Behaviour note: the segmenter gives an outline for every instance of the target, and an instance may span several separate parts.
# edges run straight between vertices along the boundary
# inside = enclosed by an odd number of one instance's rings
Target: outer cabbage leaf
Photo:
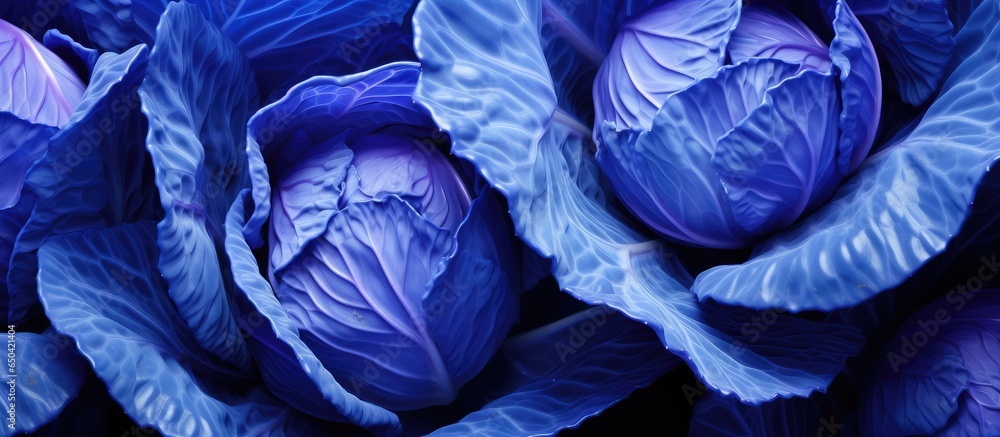
[[[583,0],[565,1],[550,0],[542,2],[542,41],[545,57],[553,76],[559,78],[555,83],[560,107],[577,119],[587,122],[588,126],[578,126],[583,131],[591,130],[589,121],[594,117],[593,90],[593,80],[615,39],[619,26],[627,19],[653,4],[656,0]]]
[[[18,234],[27,220],[35,201],[32,195],[26,195],[14,206],[0,211],[0,277],[6,278],[8,273],[15,243]],[[10,292],[11,288],[5,279],[0,284],[0,314],[6,322],[12,321],[9,317]],[[35,297],[28,300],[38,301]]]
[[[886,58],[896,79],[903,102],[919,107],[934,95],[945,76],[946,70],[956,46],[953,34],[954,26],[949,16],[947,0],[882,0],[878,1],[850,1],[851,6],[863,20],[869,35],[879,48],[879,52]]]
[[[90,79],[100,55],[99,51],[85,46],[76,41],[71,37],[61,32],[57,29],[49,29],[44,35],[42,40],[44,45],[69,64],[83,81],[89,83]]]
[[[26,121],[57,127],[61,127],[70,117],[83,94],[85,86],[67,64],[25,32],[0,19],[0,56],[4,60],[0,65],[0,86],[7,91],[0,95],[0,111],[7,111]]]
[[[877,58],[872,44],[857,18],[848,6],[846,0],[829,3],[826,14],[832,21],[832,25],[835,35],[830,47],[830,56],[840,80],[841,115],[840,120],[841,135],[837,163],[842,176],[846,176],[855,171],[869,153],[875,139],[881,113],[882,99],[881,75]]]
[[[64,128],[54,135],[46,153],[31,169],[25,185],[38,197],[37,204],[17,239],[10,272],[6,277],[12,292],[11,321],[22,321],[37,300],[35,280],[37,273],[37,260],[35,252],[48,237],[156,217],[155,192],[143,142],[147,131],[145,118],[140,112],[137,90],[145,72],[147,50],[145,46],[138,46],[120,55],[107,53],[99,59],[96,72],[77,110]]]
[[[595,79],[594,94],[595,122],[598,129],[603,121],[611,121],[620,128],[631,127],[649,129],[654,116],[668,95],[685,88],[696,80],[713,75],[726,61],[726,45],[740,18],[741,1],[737,0],[675,0],[657,3],[621,25],[613,44]]]
[[[74,14],[80,21],[85,32],[92,43],[103,51],[120,52],[125,50],[132,46],[135,39],[136,24],[133,15],[132,8],[136,1],[107,0],[63,0],[69,2]],[[147,43],[153,43],[152,39],[148,39]]]
[[[956,33],[961,29],[976,9],[984,0],[951,0],[946,3],[946,8],[949,18],[953,24]]]
[[[3,386],[10,388],[17,394],[14,400],[8,399],[5,404],[13,403],[16,409],[14,413],[16,420],[13,427],[6,419],[0,430],[0,434],[4,436],[32,432],[56,418],[63,410],[78,394],[85,380],[88,369],[87,364],[72,345],[71,341],[50,329],[42,334],[26,333],[16,333],[13,351],[17,357],[14,372],[4,371]],[[10,381],[15,382],[11,388]]]
[[[381,37],[401,25],[412,4],[412,0],[354,0],[333,2],[325,0],[296,0],[276,2],[268,0],[241,0],[226,2],[211,0],[188,0],[199,8],[207,19],[228,35],[249,58],[265,95],[287,83],[302,80],[312,64],[320,63],[338,68],[323,74],[343,74],[354,71],[360,62],[356,53],[370,50]],[[168,0],[133,0],[132,6],[136,27],[136,36],[140,41],[152,43],[156,25],[168,4]]]
[[[143,112],[149,120],[147,145],[156,173],[156,182],[165,216],[158,226],[159,247],[161,251],[160,270],[169,285],[170,296],[196,336],[206,349],[246,369],[250,368],[250,357],[232,315],[226,287],[225,259],[219,256],[224,236],[223,225],[228,208],[240,190],[248,185],[244,147],[246,121],[257,108],[258,95],[247,60],[229,39],[203,18],[197,7],[186,3],[172,3],[164,13],[157,30],[156,43],[150,54],[146,76],[139,90]]]
[[[10,112],[0,110],[0,132],[3,132],[3,137],[0,141],[0,170],[5,176],[0,184],[0,211],[11,208],[20,202],[23,188],[29,167],[45,153],[51,137],[57,130],[50,126],[29,122]]]
[[[994,352],[1000,347],[1000,325],[996,317],[1000,294],[997,290],[973,291],[951,291],[945,298],[933,303],[911,317],[890,339],[882,349],[864,399],[860,425],[863,432],[880,432],[884,430],[894,434],[977,435],[991,434],[1000,425],[1000,408],[995,401],[1000,394],[1000,380],[994,370],[1000,363]]]
[[[901,283],[929,260],[942,252],[966,219],[980,183],[992,164],[1000,157],[1000,123],[993,115],[1000,107],[996,93],[989,92],[1000,84],[1000,69],[993,60],[1000,56],[1000,33],[995,30],[999,9],[992,4],[982,6],[974,19],[968,23],[959,36],[960,51],[956,68],[918,125],[906,138],[867,159],[859,171],[839,188],[831,201],[802,221],[758,245],[752,259],[740,265],[720,266],[701,273],[692,289],[701,297],[756,308],[776,307],[796,311],[811,309],[828,310],[854,305]]]
[[[421,299],[428,330],[437,345],[446,368],[459,388],[476,375],[494,355],[511,327],[518,319],[520,290],[517,283],[512,284],[508,282],[520,277],[514,263],[517,258],[513,250],[506,214],[492,189],[484,188],[473,202],[456,235],[453,250],[442,262],[442,267]]]
[[[77,35],[81,26],[66,0],[8,0],[0,3],[0,19],[5,21],[22,29],[36,39],[41,39],[44,33],[49,29],[60,28]]]
[[[566,162],[588,146],[587,134],[553,116],[557,99],[540,42],[541,5],[533,0],[480,2],[420,2],[414,15],[417,52],[423,69],[414,99],[428,108],[438,125],[452,136],[454,154],[470,159],[489,182],[507,197],[517,233],[542,255],[553,259],[553,273],[563,289],[588,302],[604,303],[650,325],[669,349],[686,359],[710,386],[756,404],[780,396],[805,395],[828,384],[847,356],[855,353],[864,340],[851,329],[778,315],[768,330],[746,337],[739,327],[760,313],[697,303],[687,287],[691,280],[670,250],[658,241],[650,241],[614,216],[578,186],[573,176],[582,173]]]
[[[231,260],[235,284],[239,292],[235,295],[240,307],[239,325],[248,334],[248,344],[256,359],[265,383],[276,396],[301,411],[320,418],[337,421],[348,421],[384,434],[399,433],[400,425],[397,416],[381,407],[360,400],[341,386],[303,341],[299,330],[275,295],[268,281],[261,276],[256,260],[243,236],[249,191],[244,191],[236,200],[228,214],[226,226],[226,251]]]
[[[30,215],[37,198],[24,187],[27,169],[44,154],[49,145],[50,137],[56,132],[55,128],[46,125],[30,123],[9,112],[0,111],[0,159],[0,174],[5,175],[0,185],[0,275],[4,279],[0,284],[0,314],[9,322],[19,322],[27,316],[27,311],[38,300],[33,289],[20,291],[6,279],[8,274],[14,263],[12,259],[17,250],[17,237]]]
[[[576,427],[587,418],[595,415],[628,396],[635,389],[649,385],[660,376],[679,364],[679,360],[660,347],[655,334],[646,327],[604,307],[595,307],[548,325],[508,339],[486,372],[496,372],[498,381],[504,381],[508,388],[503,396],[457,422],[433,432],[431,436],[504,435],[555,435],[559,430]]]
[[[716,393],[707,393],[696,402],[689,431],[689,435],[713,436],[734,435],[762,437],[767,436],[807,436],[818,435],[823,436],[840,434],[845,426],[834,402],[825,394],[815,394],[809,398],[801,398],[778,400],[757,406],[744,405],[737,399],[722,396]]]
[[[155,228],[152,222],[140,222],[91,231],[52,238],[39,250],[39,293],[47,314],[57,330],[72,337],[97,374],[107,385],[110,393],[139,425],[153,427],[165,435],[296,435],[323,432],[323,425],[291,409],[250,380],[242,379],[231,365],[219,362],[201,347],[170,300],[156,271],[157,257]]]

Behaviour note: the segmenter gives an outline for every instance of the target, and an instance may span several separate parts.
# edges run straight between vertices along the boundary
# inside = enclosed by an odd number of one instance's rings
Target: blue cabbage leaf
[[[590,194],[599,187],[592,183],[578,185],[580,162],[570,159],[588,148],[591,131],[556,108],[556,87],[548,70],[541,41],[543,6],[534,0],[515,2],[420,2],[414,15],[417,50],[423,69],[414,99],[429,109],[437,125],[452,136],[454,154],[471,160],[485,177],[507,197],[517,232],[542,255],[553,259],[553,273],[563,289],[588,302],[606,304],[650,325],[669,349],[687,360],[709,386],[756,404],[776,397],[803,396],[827,385],[849,355],[856,353],[863,340],[853,329],[777,315],[768,330],[744,337],[740,327],[761,313],[698,303],[688,289],[691,281],[673,253],[663,242],[646,238],[610,212]]]
[[[158,254],[154,222],[138,222],[51,238],[39,250],[39,293],[46,312],[57,330],[73,338],[78,348],[129,416],[141,426],[149,426],[166,435],[306,435],[332,432],[324,424],[290,408],[229,364],[218,360],[201,347],[168,297],[165,286],[156,269]]]
[[[146,144],[156,171],[156,184],[165,215],[159,224],[160,271],[169,285],[169,293],[191,330],[206,349],[248,370],[251,360],[232,314],[228,289],[229,279],[221,249],[224,238],[223,224],[229,207],[240,190],[249,185],[244,147],[246,122],[257,108],[258,94],[248,60],[229,39],[204,18],[196,6],[185,3],[172,3],[165,12],[157,29],[156,42],[150,53],[146,76],[139,89],[142,111],[150,121]]]
[[[1000,293],[996,290],[975,290],[962,288],[952,290],[943,298],[929,305],[914,315],[895,332],[881,350],[862,400],[859,424],[862,432],[886,432],[898,435],[983,435],[992,433],[1000,424],[1000,409],[996,402],[1000,389],[1000,380],[994,370],[1000,363],[994,352],[1000,345],[1000,327],[995,316],[1000,302]]]
[[[961,29],[976,9],[984,0],[951,0],[946,3],[947,14],[953,25],[956,33]]]
[[[17,237],[25,223],[28,219],[35,202],[34,197],[29,194],[22,197],[20,201],[12,207],[0,211],[0,274],[2,278],[7,278]],[[10,318],[9,310],[12,288],[6,279],[0,283],[0,315],[8,322],[15,320]],[[25,301],[25,305],[29,306],[37,300],[33,292],[27,297],[16,295],[17,299]]]
[[[484,372],[493,381],[502,381],[501,396],[455,423],[436,430],[430,436],[505,435],[555,435],[559,430],[576,427],[587,418],[595,415],[628,396],[634,389],[647,386],[682,361],[659,347],[659,341],[650,329],[606,307],[594,307],[543,327],[512,337],[505,341],[494,361]]]
[[[851,6],[864,24],[868,34],[890,66],[897,83],[902,101],[915,106],[922,105],[936,93],[945,76],[946,68],[951,60],[956,44],[953,32],[955,28],[949,16],[947,0],[880,0],[876,1],[850,1]]]
[[[83,83],[66,63],[25,32],[0,19],[0,54],[3,60],[0,64],[0,85],[8,91],[0,99],[0,111],[7,111],[24,120],[49,126],[60,127],[67,122],[82,97],[85,87]]]
[[[85,37],[82,28],[82,24],[70,6],[68,0],[6,0],[0,4],[0,19],[20,28],[33,37],[40,40],[49,29],[60,29],[76,37]]]
[[[133,14],[132,7],[137,2],[131,1],[105,0],[68,0],[72,13],[80,23],[90,42],[103,51],[110,52],[122,52],[134,45],[136,25]],[[145,43],[153,43],[151,39]]]
[[[5,134],[0,141],[0,170],[5,176],[0,199],[4,204],[0,206],[0,273],[4,279],[0,286],[0,309],[5,320],[11,323],[19,323],[30,316],[37,299],[34,289],[20,290],[7,279],[15,263],[14,256],[19,250],[17,240],[19,234],[28,220],[36,201],[35,197],[24,185],[27,168],[44,154],[49,145],[49,139],[57,130],[49,126],[29,123],[7,112],[0,112],[0,130]]]
[[[814,309],[826,311],[854,305],[903,282],[929,260],[943,252],[951,238],[958,233],[966,219],[979,186],[990,166],[1000,159],[1000,124],[992,114],[1000,109],[1000,102],[989,90],[1000,84],[1000,68],[995,67],[1000,36],[994,30],[999,8],[980,7],[979,13],[994,19],[993,23],[976,16],[959,34],[959,50],[952,74],[918,125],[909,135],[868,158],[860,169],[838,189],[827,204],[802,221],[758,245],[751,260],[739,265],[718,266],[700,274],[692,289],[701,297],[756,308],[782,308],[793,311]]]
[[[685,88],[696,80],[712,75],[725,64],[727,43],[740,18],[740,0],[713,0],[707,1],[677,0],[657,3],[618,26],[617,35],[596,76],[594,89],[595,131],[599,131],[602,122],[611,121],[620,129],[633,127],[649,129],[653,116],[669,95]]]
[[[87,47],[76,41],[68,35],[61,32],[57,29],[51,29],[43,35],[42,41],[44,45],[68,63],[82,80],[89,83],[100,54],[98,50]]]
[[[451,379],[436,345],[413,306],[418,303],[439,262],[453,247],[450,233],[433,225],[396,196],[381,202],[352,203],[332,217],[325,232],[311,241],[295,259],[280,273],[275,292],[288,313],[304,333],[303,339],[338,380],[353,383],[353,392],[363,399],[394,410],[410,409],[428,402],[435,404],[450,401],[458,387]],[[378,362],[377,373],[365,370]],[[381,267],[383,260],[396,268]],[[343,335],[345,331],[359,333],[355,335]],[[388,359],[379,360],[379,354],[385,355]]]
[[[786,80],[779,86],[767,92],[761,105],[717,141],[712,159],[712,163],[725,187],[734,216],[743,229],[757,232],[770,226],[782,228],[791,223],[803,213],[826,201],[838,182],[839,176],[835,168],[838,141],[837,120],[840,112],[834,78],[815,71],[804,71],[800,75]]]
[[[88,371],[87,363],[77,352],[71,340],[56,333],[50,328],[41,334],[21,332],[16,333],[13,351],[16,357],[16,364],[13,375],[5,371],[3,380],[5,391],[12,390],[16,396],[13,400],[9,399],[4,404],[13,403],[16,409],[12,414],[15,419],[13,426],[6,419],[0,429],[0,434],[5,436],[32,432],[56,418],[77,395],[82,387]],[[9,385],[13,380],[13,386]]]
[[[346,391],[323,365],[312,350],[304,343],[298,329],[278,300],[267,280],[261,276],[257,263],[243,234],[247,213],[253,207],[247,202],[250,192],[245,190],[235,201],[228,215],[226,225],[226,252],[231,261],[235,285],[240,292],[236,294],[239,310],[238,323],[246,334],[249,347],[256,357],[265,385],[279,398],[301,411],[326,420],[350,422],[386,434],[398,433],[401,429],[398,416],[380,407],[360,400],[354,395]]]
[[[248,124],[247,150],[255,209],[245,232],[251,247],[257,247],[262,243],[260,230],[272,209],[271,177],[278,181],[272,200],[281,208],[274,208],[271,218],[269,270],[273,273],[281,269],[296,256],[308,242],[325,232],[330,218],[341,206],[337,204],[343,194],[341,182],[345,181],[354,152],[337,142],[348,143],[389,126],[413,126],[425,128],[434,125],[429,117],[412,103],[412,89],[419,71],[416,63],[398,63],[355,75],[336,77],[323,76],[310,79],[295,86],[287,96],[255,114]]]
[[[145,46],[138,46],[120,55],[107,53],[98,60],[93,78],[78,108],[64,128],[54,135],[45,153],[31,169],[25,183],[38,202],[17,238],[7,283],[11,290],[11,321],[23,320],[37,300],[35,289],[37,262],[35,252],[48,237],[138,220],[155,218],[158,213],[155,203],[155,189],[144,146],[146,120],[139,110],[138,88],[145,70],[147,50]]]
[[[198,8],[210,22],[231,38],[249,58],[265,96],[289,82],[294,83],[304,79],[315,63],[334,68],[323,74],[343,74],[360,70],[359,66],[368,62],[359,53],[369,51],[396,35],[412,5],[413,0],[355,0],[334,2],[322,0],[296,0],[276,2],[268,0],[240,0],[228,2],[209,0],[187,0]],[[167,9],[168,0],[133,0],[131,10],[136,40],[152,44],[161,14]],[[102,3],[118,3],[110,0],[87,0]],[[406,55],[405,47],[399,54]],[[398,40],[391,46],[398,47]]]
[[[65,62],[25,32],[4,21],[0,21],[0,85],[5,91],[0,98],[0,129],[3,133],[0,143],[0,172],[5,175],[0,186],[0,273],[6,278],[12,265],[12,254],[16,252],[16,238],[34,206],[35,197],[24,188],[29,169],[45,152],[57,128],[65,124],[81,99],[84,89],[83,83]],[[33,289],[19,293],[6,279],[0,288],[4,318],[10,322],[19,322],[26,317],[26,312],[37,299]]]
[[[251,242],[272,205],[269,270],[277,295],[301,331],[304,341],[343,384],[352,383],[352,393],[383,406],[398,410],[449,402],[461,386],[483,367],[517,317],[517,287],[508,284],[508,275],[516,273],[505,215],[492,190],[481,190],[471,204],[465,183],[457,179],[450,163],[436,151],[435,136],[442,136],[422,109],[411,102],[419,71],[416,63],[393,63],[362,74],[340,77],[316,77],[295,86],[285,97],[256,114],[249,126],[251,156],[258,147],[261,158],[250,158],[256,211],[247,226]],[[386,344],[393,345],[392,361],[377,361]],[[376,361],[382,373],[379,378],[365,377]],[[391,167],[392,178],[380,173]],[[365,335],[344,335],[360,329]],[[268,180],[276,181],[272,196]]]
[[[877,57],[870,39],[858,19],[845,0],[838,0],[834,2],[827,2],[826,16],[831,21],[835,36],[830,46],[830,56],[840,83],[839,95],[841,102],[840,129],[841,129],[837,164],[841,177],[846,177],[857,169],[873,148],[881,114],[882,98],[882,87],[881,74]]]
[[[736,399],[722,396],[716,393],[704,393],[702,389],[697,387],[689,387],[691,395],[703,394],[695,404],[689,434],[708,436],[736,435],[761,437],[768,436],[807,436],[817,435],[824,436],[841,434],[845,426],[844,419],[833,400],[824,393],[818,393],[808,398],[782,399],[756,406],[747,405]]]

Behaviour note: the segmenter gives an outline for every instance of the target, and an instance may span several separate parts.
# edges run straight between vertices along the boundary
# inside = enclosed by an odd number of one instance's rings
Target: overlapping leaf
[[[739,326],[754,316],[753,312],[698,304],[687,288],[690,278],[662,242],[648,240],[583,193],[570,175],[579,173],[571,169],[562,150],[588,147],[585,134],[553,117],[557,99],[540,42],[541,5],[535,1],[478,3],[429,1],[420,3],[414,16],[418,55],[424,67],[415,97],[431,111],[436,123],[452,136],[454,153],[472,160],[484,176],[507,197],[518,233],[543,255],[553,258],[553,272],[564,289],[587,301],[607,304],[651,325],[669,349],[685,358],[712,387],[756,403],[779,396],[807,395],[814,389],[825,387],[848,355],[855,353],[862,340],[853,331],[776,315],[775,324],[756,336],[741,337]]]

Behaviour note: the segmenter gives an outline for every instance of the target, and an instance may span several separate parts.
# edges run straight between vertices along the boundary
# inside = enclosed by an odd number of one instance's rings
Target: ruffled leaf
[[[595,119],[598,129],[603,121],[611,121],[621,129],[629,127],[649,129],[657,110],[669,95],[685,88],[695,81],[713,75],[726,61],[725,47],[740,18],[740,0],[714,0],[708,1],[676,0],[656,4],[624,23],[620,28],[612,46],[594,81],[594,99]]]
[[[3,134],[0,144],[0,174],[5,175],[0,186],[0,211],[11,208],[20,201],[22,189],[25,183],[29,167],[33,165],[35,161],[42,157],[48,147],[49,141],[56,130],[50,126],[29,122],[10,112],[0,111],[0,130]]]
[[[42,157],[49,145],[50,138],[57,131],[53,127],[28,122],[11,113],[0,111],[0,174],[4,175],[0,187],[0,274],[4,280],[0,284],[0,309],[4,318],[9,322],[19,322],[26,317],[29,309],[38,301],[34,289],[21,290],[6,277],[16,265],[13,256],[19,251],[17,241],[18,235],[27,221],[36,202],[35,196],[24,186],[29,167]]]
[[[15,355],[15,368],[9,369],[5,364],[2,381],[5,392],[14,393],[14,399],[5,396],[5,409],[8,417],[15,417],[13,424],[6,419],[0,429],[0,434],[4,436],[32,432],[56,418],[63,410],[78,394],[85,380],[88,370],[87,364],[72,345],[72,341],[49,329],[44,334],[24,333],[16,333],[12,349],[9,345],[7,350]],[[9,411],[9,404],[14,404],[14,412]]]
[[[868,33],[890,65],[898,84],[900,95],[904,102],[916,106],[922,105],[934,94],[945,77],[947,67],[955,50],[956,44],[953,34],[954,27],[947,10],[949,2],[945,0],[925,0],[919,1],[899,0],[863,1],[851,1],[851,6],[864,21]]]
[[[494,3],[487,9],[477,2],[420,2],[414,17],[418,51],[423,70],[414,98],[429,109],[437,124],[452,136],[454,154],[470,159],[487,180],[507,197],[517,233],[542,255],[553,259],[553,273],[562,288],[585,301],[604,303],[650,325],[670,350],[685,358],[709,385],[755,404],[779,396],[804,395],[826,386],[842,366],[845,358],[857,351],[863,339],[852,329],[772,314],[774,323],[765,331],[740,333],[741,326],[761,313],[698,304],[687,288],[691,281],[674,255],[658,241],[650,241],[618,219],[578,187],[565,157],[581,155],[562,151],[588,148],[587,133],[553,120],[556,98],[538,38],[540,5],[532,0]]]
[[[541,38],[546,61],[553,76],[560,107],[577,119],[587,122],[588,127],[580,126],[584,130],[590,130],[588,121],[593,119],[593,83],[596,72],[604,61],[622,23],[630,17],[641,12],[656,0],[576,0],[571,2],[548,0],[542,3],[542,21]]]
[[[722,68],[714,77],[701,80],[684,90],[669,97],[657,114],[650,131],[632,129],[619,132],[609,121],[604,125],[602,146],[597,155],[598,161],[623,201],[637,217],[663,235],[686,243],[710,247],[741,247],[753,241],[755,235],[739,225],[724,191],[723,180],[711,169],[717,141],[764,102],[765,91],[796,73],[797,66],[780,61],[755,59],[735,66]],[[749,164],[763,163],[759,159],[748,164],[738,160],[733,166],[747,167],[720,172],[724,178],[751,174]],[[706,105],[718,110],[704,111]]]
[[[289,265],[274,273],[279,285],[275,292],[289,316],[302,332],[304,341],[338,380],[351,382],[354,393],[361,398],[391,409],[406,409],[446,403],[453,399],[458,389],[444,362],[437,345],[424,325],[426,314],[421,304],[423,296],[443,257],[454,249],[452,234],[433,225],[396,196],[381,202],[354,203],[332,216],[326,232],[311,241]]]
[[[106,384],[111,394],[139,426],[152,427],[166,435],[296,435],[322,432],[323,425],[293,410],[270,395],[266,390],[236,376],[236,369],[218,361],[202,348],[169,298],[156,270],[158,255],[154,225],[149,221],[49,239],[39,251],[39,293],[47,314],[57,330],[72,337],[97,374]]]
[[[606,308],[594,308],[507,340],[489,371],[508,375],[504,382],[510,386],[509,393],[455,423],[435,431],[431,436],[506,435],[552,436],[563,429],[576,427],[587,418],[596,415],[629,395],[633,390],[649,385],[660,376],[679,364],[678,360],[660,347],[655,335],[646,327]]]
[[[717,170],[724,185],[735,220],[744,229],[758,235],[785,227],[795,221],[803,213],[826,201],[841,180],[835,167],[837,152],[839,107],[835,82],[832,76],[814,71],[804,71],[798,76],[784,81],[777,87],[767,91],[762,104],[737,125],[734,129],[718,139],[712,159],[712,167]]]
[[[994,31],[1000,8],[982,6],[978,13],[995,21],[991,22],[977,16],[959,34],[960,62],[915,130],[898,143],[867,159],[861,169],[840,187],[828,203],[801,222],[758,245],[753,258],[741,265],[719,266],[702,273],[692,289],[701,297],[756,308],[783,308],[794,311],[814,309],[827,311],[857,304],[904,281],[930,259],[941,253],[966,220],[982,177],[1000,157],[1000,122],[993,114],[1000,110],[1000,93],[991,92],[1000,85],[1000,69],[994,60],[1000,57],[1000,32]]]
[[[862,399],[860,426],[863,432],[887,432],[898,435],[930,434],[939,435],[983,435],[992,433],[1000,424],[1000,407],[996,401],[1000,393],[1000,381],[994,369],[1000,364],[995,352],[1000,346],[1000,321],[996,316],[1000,303],[1000,293],[996,290],[967,290],[963,287],[949,292],[946,297],[933,303],[911,317],[889,340],[880,352],[867,392]]]
[[[7,91],[0,96],[0,111],[6,111],[26,121],[57,127],[61,127],[70,117],[82,97],[85,86],[67,64],[22,30],[0,19],[0,56],[3,60],[0,64],[0,86]]]
[[[254,354],[266,385],[276,396],[302,412],[327,420],[346,421],[386,434],[394,434],[400,432],[400,424],[396,415],[380,407],[360,400],[341,386],[303,341],[299,330],[273,292],[269,283],[260,275],[256,260],[243,236],[245,198],[250,196],[245,190],[235,201],[227,217],[226,230],[226,250],[231,262],[240,310],[239,325],[247,333],[249,347]]]
[[[23,226],[27,221],[35,202],[34,197],[29,194],[25,196],[14,206],[0,211],[0,278],[7,278],[16,238]],[[8,323],[13,320],[9,318],[10,291],[11,287],[7,280],[3,280],[0,284],[0,314]],[[30,297],[29,302],[37,302],[37,297]]]
[[[881,75],[877,58],[873,47],[866,33],[845,0],[837,0],[830,14],[835,35],[830,48],[830,56],[840,79],[840,95],[842,112],[840,118],[841,135],[837,163],[842,177],[855,171],[868,154],[874,142],[881,114],[882,98]]]
[[[268,0],[242,0],[221,3],[214,0],[188,0],[200,9],[209,22],[213,23],[234,41],[239,48],[248,56],[265,96],[287,82],[295,82],[305,78],[305,74],[314,63],[339,67],[324,74],[343,74],[358,71],[358,51],[368,51],[381,37],[399,26],[411,7],[413,0],[354,0],[333,2],[324,0],[296,0],[276,2]],[[133,12],[137,26],[137,39],[151,44],[161,14],[167,6],[167,0],[133,0]]]
[[[158,226],[159,247],[161,251],[160,270],[168,284],[171,298],[205,349],[246,369],[250,367],[250,358],[232,315],[218,252],[222,244],[224,219],[230,205],[240,190],[249,185],[244,142],[246,121],[257,108],[258,95],[247,60],[233,43],[202,16],[197,7],[187,3],[172,3],[164,13],[157,30],[156,43],[150,54],[146,77],[139,89],[143,112],[149,120],[147,145],[156,173],[156,182],[165,216]]]
[[[249,162],[255,208],[254,216],[248,220],[246,234],[253,247],[259,244],[260,230],[270,211],[271,200],[270,175],[277,181],[272,203],[281,207],[274,209],[271,219],[271,244],[270,270],[281,269],[311,240],[326,231],[329,218],[340,208],[338,204],[354,153],[348,146],[358,139],[377,131],[391,134],[394,129],[406,131],[416,128],[427,131],[433,124],[429,117],[412,102],[412,92],[419,70],[416,63],[396,63],[357,75],[338,77],[316,77],[297,85],[282,99],[262,109],[250,121],[247,129]]]
[[[423,217],[439,227],[453,232],[457,230],[469,211],[471,200],[465,183],[452,163],[439,151],[431,137],[432,128],[425,128],[426,138],[417,138],[411,134],[402,132],[374,132],[352,141],[349,146],[355,153],[345,182],[346,189],[338,203],[342,204],[375,200],[380,201],[390,196],[398,196],[409,204]],[[416,77],[412,77],[411,87],[416,85]],[[385,131],[395,126],[384,126]],[[419,131],[412,133],[420,135]]]
[[[949,19],[950,19],[955,29],[956,34],[964,25],[976,9],[984,0],[951,0],[946,2],[946,7]]]
[[[421,300],[428,329],[438,347],[445,366],[458,386],[462,386],[476,375],[493,356],[513,324],[518,320],[518,306],[520,290],[517,284],[510,284],[509,280],[518,278],[512,260],[516,260],[504,211],[495,197],[497,193],[490,189],[484,189],[475,201],[461,226],[457,231],[456,244],[443,271],[436,276]]]
[[[105,0],[68,0],[75,14],[81,22],[89,40],[103,51],[120,52],[132,46],[135,39],[136,25],[133,15],[132,8],[137,1]],[[152,39],[143,42],[152,43]]]
[[[755,436],[786,436],[839,435],[845,432],[844,418],[840,415],[832,400],[825,394],[816,394],[809,398],[797,398],[785,400],[778,400],[757,406],[746,405],[737,399],[722,396],[716,393],[707,393],[696,402],[689,431],[690,435],[717,436],[728,435]],[[698,394],[700,389],[690,388],[692,394]]]
[[[120,55],[107,53],[98,60],[96,72],[77,110],[64,128],[54,135],[46,153],[31,169],[26,184],[37,197],[38,203],[18,238],[8,282],[11,289],[24,302],[11,305],[13,320],[20,320],[37,300],[35,290],[37,263],[35,252],[48,237],[156,217],[158,212],[154,205],[156,197],[144,144],[147,126],[145,117],[140,113],[137,89],[142,80],[147,60],[146,46],[138,46]]]
[[[43,44],[50,50],[68,63],[82,80],[89,83],[100,55],[99,51],[85,46],[74,40],[70,36],[63,33],[56,29],[51,29],[44,34],[43,39]]]

